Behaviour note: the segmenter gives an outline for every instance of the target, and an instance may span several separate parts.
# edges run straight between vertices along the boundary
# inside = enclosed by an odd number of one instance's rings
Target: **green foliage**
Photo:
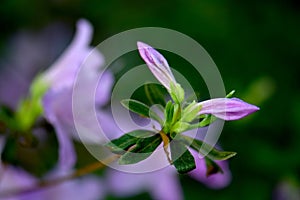
[[[28,97],[24,99],[21,100],[19,106],[16,111],[15,116],[16,124],[19,130],[22,131],[28,131],[34,124],[38,117],[42,115],[43,110],[42,103],[42,98],[47,90],[49,89],[49,85],[44,81],[42,76],[38,75],[34,80],[30,88],[30,93]]]
[[[122,100],[121,103],[124,107],[133,112],[138,114],[143,117],[152,118],[161,124],[163,123],[159,116],[154,112],[150,109],[150,107],[143,103],[136,100],[130,99],[124,99],[126,100]]]
[[[113,140],[105,145],[107,147],[114,153],[119,154],[124,154],[126,150],[135,144],[142,138],[149,137],[155,134],[156,133],[146,130],[136,130],[125,134],[118,138]]]
[[[178,172],[182,174],[185,173],[186,173],[196,168],[194,158],[192,155],[183,143],[180,142],[175,140],[172,140],[171,144],[170,142],[171,154],[172,160],[174,165]]]
[[[170,87],[170,95],[174,101],[175,103],[180,104],[183,102],[185,96],[184,96],[185,94],[183,89],[180,84],[171,82]]]
[[[124,165],[137,163],[149,157],[160,144],[161,144],[162,140],[159,134],[157,134],[155,135],[150,137],[144,138],[140,138],[133,147],[128,150],[125,154],[121,156],[118,163]]]
[[[121,103],[124,107],[131,111],[140,115],[143,117],[150,117],[149,113],[150,111],[150,110],[149,106],[146,105],[141,102],[137,101],[138,100],[128,99],[124,99],[126,100],[122,100]]]
[[[191,103],[183,109],[181,120],[182,121],[186,122],[190,122],[194,120],[197,116],[199,112],[201,109],[201,105],[196,105],[196,102],[194,101]]]
[[[181,135],[177,137],[186,144],[189,145],[199,153],[205,156],[206,156],[212,160],[226,160],[236,155],[236,152],[232,152],[222,151],[218,150],[210,145],[200,140],[194,139],[187,136]]]

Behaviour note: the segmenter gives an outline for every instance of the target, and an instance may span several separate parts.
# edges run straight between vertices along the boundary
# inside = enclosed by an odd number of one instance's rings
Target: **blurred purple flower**
[[[242,118],[260,109],[258,107],[247,103],[237,98],[216,98],[209,100],[201,102],[197,104],[202,106],[202,107],[199,113],[200,114],[211,114],[217,117],[218,118],[225,120],[237,120]]]
[[[83,63],[92,50],[93,48],[89,46],[92,39],[93,27],[88,21],[82,19],[77,22],[77,30],[73,40],[69,46],[51,67],[43,73],[42,77],[44,81],[50,84],[51,89],[58,90],[65,87],[72,87],[78,71],[80,67]],[[97,77],[97,72],[99,68],[104,62],[103,56],[100,52],[96,51],[92,55],[94,56],[87,60],[88,63],[85,65],[89,68],[87,72],[91,73],[86,75],[98,78]]]
[[[85,97],[90,88],[97,83],[100,72],[99,70],[104,61],[101,53],[96,50],[91,54],[90,53],[92,49],[89,45],[89,43],[92,37],[92,27],[90,23],[85,20],[80,20],[77,25],[77,32],[74,39],[71,44],[54,65],[49,68],[42,76],[50,85],[50,89],[45,95],[43,99],[44,114],[46,118],[54,127],[56,131],[60,147],[59,150],[59,159],[58,166],[65,169],[72,168],[76,161],[76,155],[73,148],[72,138],[77,138],[73,116],[72,105],[73,85],[78,71],[83,63],[85,61],[86,70],[80,83],[84,85],[85,90],[79,91],[82,93],[80,101],[80,107],[87,111],[92,111],[88,113],[93,113],[93,109]],[[113,77],[109,72],[105,72],[98,84],[95,100],[96,106],[99,107],[105,104],[110,97],[110,92],[113,82]],[[97,142],[100,140],[97,134],[97,124],[93,124],[89,123],[89,116],[83,115],[80,124],[76,125],[85,127],[87,131],[86,136],[86,140]],[[97,115],[101,115],[101,119],[109,122],[108,115],[103,113]],[[86,60],[85,59],[90,55],[93,55]],[[97,111],[102,112],[99,108]]]
[[[80,138],[76,133],[77,133],[74,122],[72,110],[72,98],[73,88],[72,87],[66,88],[56,91],[57,90],[51,90],[46,93],[43,99],[44,114],[47,119],[55,128],[56,132],[59,142],[60,147],[59,149],[60,153],[59,154],[60,156],[58,165],[63,168],[72,168],[76,160],[76,155],[73,148],[72,139],[82,139],[86,142],[98,143],[102,141],[102,138],[98,134],[97,124],[91,124],[89,120],[89,116],[83,115],[80,121],[77,125],[85,128],[86,134]],[[99,82],[101,83],[98,88],[102,94],[101,99],[98,99],[99,104],[96,106],[101,106],[105,99],[109,96],[107,92],[108,92],[112,82],[112,75],[107,73],[103,76],[103,80]],[[106,131],[110,131],[113,127],[111,124],[112,118],[108,113],[104,112],[100,108],[96,111],[100,122],[106,122],[102,124],[102,128]],[[86,108],[86,110],[91,110],[90,105],[86,104],[85,98],[81,98],[81,106]]]
[[[30,83],[34,76],[42,67],[48,65],[47,59],[51,60],[57,56],[57,46],[63,45],[65,40],[64,34],[60,35],[55,35],[65,28],[59,26],[52,29],[47,28],[40,35],[29,32],[20,35],[13,44],[12,53],[14,53],[14,58],[11,62],[11,68],[5,67],[1,74],[1,81],[4,81],[0,88],[0,102],[8,105],[14,109],[22,97],[27,94]],[[53,67],[43,74],[46,81],[51,85],[51,89],[47,95],[55,97],[71,94],[73,80],[80,65],[80,60],[83,61],[82,52],[86,57],[90,50],[88,46],[84,44],[89,39],[83,40],[88,36],[90,28],[87,21],[81,20],[78,25],[80,29],[71,45],[60,59],[56,63]],[[104,186],[98,177],[90,175],[78,180],[70,180],[58,185],[36,191],[36,192],[24,194],[18,196],[4,199],[65,199],[69,198],[76,199],[98,199],[104,197]],[[53,124],[58,131],[57,136],[60,146],[59,163],[57,167],[43,178],[50,179],[70,174],[75,160],[75,154],[70,137],[63,130],[63,123],[59,124]],[[12,189],[22,189],[32,187],[39,180],[21,169],[0,163],[0,193]],[[88,63],[90,67],[94,68],[103,61],[101,55],[93,54],[97,56],[91,60],[93,61]],[[109,74],[102,78],[107,80],[103,87],[105,94],[110,89],[107,84],[111,85],[112,79]],[[66,105],[71,107],[71,98],[57,98],[56,101],[70,100]],[[68,123],[68,117],[71,113],[65,112],[66,116],[62,122]],[[107,97],[100,97],[97,102],[102,103],[106,101]],[[65,74],[61,76],[57,73],[60,66]],[[92,76],[96,77],[98,74],[93,74],[96,70],[90,72],[88,79]],[[0,138],[0,149],[2,149],[3,138]],[[51,41],[51,45],[46,43]],[[54,79],[57,74],[58,78]],[[55,36],[51,40],[51,36]]]
[[[132,174],[121,172],[114,170],[109,170],[106,175],[107,175],[107,183],[109,186],[110,192],[120,197],[123,196],[130,196],[139,194],[141,192],[149,192],[154,200],[179,200],[183,199],[182,189],[181,188],[177,173],[174,168],[166,167],[166,168],[153,172],[146,173],[140,174]]]
[[[63,183],[48,187],[40,189],[34,192],[29,192],[16,195],[12,196],[2,197],[0,196],[1,199],[6,200],[38,200],[43,199],[48,200],[59,199],[73,199],[77,200],[86,199],[95,200],[104,197],[105,193],[105,188],[103,184],[100,179],[92,175],[90,175],[83,178],[63,182]],[[0,195],[4,194],[8,191],[17,191],[21,189],[34,187],[38,182],[37,178],[29,174],[20,168],[14,167],[9,165],[5,165],[0,162]],[[44,179],[52,179],[56,177],[60,177],[69,174],[69,172],[61,170],[55,170],[48,174]],[[0,137],[0,153],[3,147],[4,139]]]
[[[63,24],[59,23],[55,23],[50,25],[38,32],[24,30],[16,34],[9,40],[6,55],[3,55],[0,62],[0,103],[7,105],[12,108],[16,108],[21,98],[27,96],[31,81],[37,73],[47,66],[48,66],[56,59],[63,49],[71,35],[71,31]]]

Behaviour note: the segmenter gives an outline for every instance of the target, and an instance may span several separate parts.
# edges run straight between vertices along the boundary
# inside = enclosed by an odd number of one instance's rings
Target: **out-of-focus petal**
[[[0,194],[5,193],[12,190],[25,188],[36,183],[36,178],[27,173],[23,170],[19,168],[8,165],[4,165],[1,161],[1,158],[0,160]],[[13,197],[15,196],[4,197],[0,197],[0,199],[7,200],[20,200],[33,199],[37,199],[35,198],[40,196],[36,194],[32,195],[33,194],[27,194],[23,196]],[[5,140],[4,137],[0,137],[0,158],[2,157],[1,156],[4,145]]]
[[[30,192],[25,193],[16,195],[15,196],[1,197],[0,198],[4,200],[37,200],[44,199],[42,200],[65,199],[72,199],[77,200],[86,199],[93,200],[102,199],[105,194],[105,188],[103,183],[97,177],[90,175],[83,178],[71,180],[52,186],[50,186]],[[0,193],[4,193],[8,191],[14,191],[34,187],[39,180],[19,168],[13,167],[8,165],[0,167],[1,174],[0,185]],[[47,176],[47,179],[51,179],[68,175],[71,171],[57,170]]]
[[[0,175],[1,173],[0,180],[0,193],[6,193],[7,191],[18,190],[30,187],[37,183],[37,179],[29,174],[27,173],[23,170],[19,168],[10,166],[8,165],[3,166],[5,165],[0,164]],[[27,193],[22,195],[14,196],[0,197],[0,199],[7,200],[25,200],[29,199],[34,200],[40,199],[42,198],[40,194],[38,193]]]
[[[111,92],[114,81],[114,78],[112,74],[108,71],[107,71],[103,73],[100,80],[97,79],[97,87],[95,97],[95,102],[97,106],[101,106],[107,103],[108,101],[111,97]]]
[[[242,118],[260,109],[258,107],[247,103],[237,98],[217,98],[205,101],[204,101],[197,104],[202,106],[202,108],[199,113],[200,114],[211,114],[217,117],[218,118],[225,120],[237,120]]]
[[[70,199],[79,200],[83,199],[94,200],[103,199],[104,195],[105,195],[106,191],[105,187],[101,180],[95,176],[91,175],[87,175],[82,178],[66,181],[57,185],[49,187],[47,187],[39,191],[38,192],[42,194],[43,199],[47,200],[58,199]],[[51,179],[62,177],[67,175],[71,173],[70,170],[64,171],[66,170],[56,170],[52,172],[45,178],[52,180]]]
[[[80,20],[77,24],[77,31],[75,36],[72,42],[69,46],[56,62],[46,71],[43,74],[43,78],[50,86],[52,88],[58,89],[69,86],[72,86],[79,68],[84,62],[86,57],[90,54],[91,50],[89,44],[91,40],[93,31],[91,25],[88,21],[84,20]],[[96,73],[96,69],[103,64],[103,56],[99,53],[95,54],[95,52],[92,57],[87,60],[89,64],[88,66],[92,71]]]
[[[50,123],[55,124],[56,121],[60,121],[63,124],[70,127],[73,121],[72,108],[72,103],[71,105],[72,99],[72,89],[71,89],[66,88],[58,91],[53,90],[49,90],[44,96],[42,100],[43,107],[44,111],[44,114],[46,118]]]
[[[49,122],[54,126],[59,144],[59,156],[58,167],[65,169],[69,169],[72,168],[76,161],[76,155],[73,146],[72,142],[71,135],[74,129],[72,124],[73,118],[72,114],[71,95],[71,90],[64,89],[57,91],[51,90],[47,92],[43,99],[44,115]]]
[[[44,96],[42,101],[45,114],[46,118],[51,122],[53,122],[57,120],[61,121],[64,125],[72,126],[74,122],[72,109],[73,87],[66,87],[68,88],[63,88],[59,90],[54,89],[50,89]],[[80,100],[79,106],[83,109],[88,113],[93,114],[94,108],[95,106],[98,111],[101,106],[107,102],[110,98],[110,94],[113,83],[113,77],[110,72],[106,72],[102,74],[101,80],[98,81],[98,77],[96,76],[91,79],[89,77],[85,77],[82,83],[84,85],[83,89],[79,91],[82,98]],[[87,92],[96,92],[95,99],[87,99],[83,97],[89,96]],[[75,110],[77,105],[76,104],[74,108]],[[99,85],[97,87],[97,80]],[[92,103],[89,102],[92,101]]]
[[[74,165],[76,162],[76,154],[75,149],[74,149],[72,140],[70,137],[69,133],[64,129],[64,125],[62,124],[58,121],[57,121],[52,124],[56,127],[55,128],[57,137],[59,145],[59,159],[57,165],[59,168],[64,169],[71,169]]]
[[[93,200],[102,199],[106,192],[105,186],[100,179],[93,175],[89,175],[79,179],[70,180],[59,184],[52,186],[47,187],[30,192],[25,193],[12,196],[0,197],[0,199],[5,200],[37,200],[44,199],[42,200],[65,199],[72,199],[77,200],[86,199]],[[38,179],[29,174],[20,168],[7,165],[3,165],[0,161],[0,194],[4,194],[9,191],[15,191],[33,187],[38,183]],[[58,168],[51,172],[44,177],[45,180],[51,180],[68,175],[72,172],[68,169]],[[0,137],[0,154],[3,147],[4,138]]]
[[[161,200],[179,200],[183,199],[182,189],[180,183],[178,175],[174,167],[173,166],[169,166],[159,171],[153,172],[153,174],[156,173],[157,180],[149,181],[148,184],[150,184],[149,189],[150,187],[150,192],[154,199]]]
[[[193,150],[190,151],[193,155],[195,159],[196,165],[196,169],[190,172],[189,175],[193,177],[195,179],[204,184],[208,187],[214,189],[220,189],[226,187],[231,181],[231,173],[228,166],[228,162],[226,161],[215,161],[222,169],[224,174],[220,173],[214,174],[207,177],[206,174],[206,164],[204,159],[200,159],[197,152]]]
[[[114,170],[109,170],[107,175],[109,187],[112,193],[117,196],[127,196],[136,195],[142,192],[149,192],[154,199],[161,200],[178,200],[183,199],[182,191],[178,177],[176,171],[171,167],[166,167],[166,168],[153,172],[141,174],[132,174],[121,172]]]
[[[99,132],[99,124],[105,133],[116,132],[116,127],[110,114],[101,110],[98,104],[104,104],[110,97],[109,93],[113,80],[112,75],[108,73],[104,73],[98,85],[98,95],[96,95],[94,104],[90,103],[88,99],[83,97],[87,96],[85,93],[90,91],[89,79],[85,82],[86,86],[86,90],[82,90],[82,98],[80,100],[80,108],[75,107],[73,108],[72,101],[73,87],[63,88],[59,90],[51,89],[45,95],[42,102],[44,110],[44,115],[49,122],[53,125],[56,131],[59,144],[59,163],[58,165],[64,168],[68,167],[72,167],[76,160],[76,156],[72,144],[72,139],[82,140],[83,142],[92,143],[100,143],[104,141],[103,136]],[[73,115],[73,109],[81,109],[82,111],[82,115],[79,120],[77,120],[76,129],[75,127]],[[99,121],[99,123],[89,119],[95,117],[95,114]],[[84,135],[77,136],[77,127],[81,133],[84,132]],[[97,113],[93,113],[95,109]]]
[[[85,176],[84,178],[66,182],[54,187],[51,187],[46,190],[45,191],[43,195],[43,199],[53,200],[54,199],[65,199],[80,200],[85,199],[92,200],[96,200],[103,199],[105,194],[105,190],[104,185],[100,180],[94,176]]]

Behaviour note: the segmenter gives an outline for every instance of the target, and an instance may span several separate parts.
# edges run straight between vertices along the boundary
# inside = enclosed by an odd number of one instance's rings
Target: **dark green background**
[[[186,199],[270,199],[277,185],[282,181],[286,181],[299,188],[300,172],[300,93],[299,89],[300,25],[300,5],[298,1],[268,1],[208,0],[200,1],[192,0],[154,1],[80,0],[54,0],[50,1],[30,0],[6,0],[1,2],[0,11],[1,15],[0,20],[1,29],[0,36],[1,54],[5,53],[7,42],[11,35],[22,29],[32,29],[39,30],[53,22],[61,21],[73,28],[78,18],[86,18],[94,25],[95,31],[93,43],[95,45],[108,37],[125,30],[139,27],[152,26],[170,28],[188,35],[200,43],[209,53],[219,68],[228,92],[236,88],[236,96],[259,106],[261,110],[248,118],[240,121],[226,123],[224,131],[221,136],[220,141],[224,149],[237,151],[238,155],[229,162],[233,177],[232,185],[222,190],[216,191],[208,189],[197,182],[185,176],[180,176]],[[196,86],[205,89],[205,85]]]

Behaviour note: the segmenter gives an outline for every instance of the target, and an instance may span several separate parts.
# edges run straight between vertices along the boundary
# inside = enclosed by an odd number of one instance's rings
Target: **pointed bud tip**
[[[150,51],[155,49],[152,48],[152,47],[142,42],[138,41],[137,44],[140,55],[142,58],[146,63],[146,64],[151,65],[155,65],[155,63],[151,55],[152,55],[154,54]]]
[[[138,49],[141,57],[145,62],[149,68],[152,73],[161,84],[169,91],[170,91],[170,85],[173,81],[173,84],[177,84],[175,79],[172,73],[167,61],[162,54],[161,54],[155,49],[151,46],[145,43],[138,41],[137,42]],[[178,91],[176,94],[179,93]]]
[[[254,105],[252,105],[253,107],[254,112],[260,110],[260,108]]]
[[[241,99],[235,98],[215,98],[217,99],[206,100],[208,101],[201,102],[198,104],[202,105],[202,109],[200,110],[199,114],[211,114],[221,119],[228,120],[237,120],[245,117],[250,114],[259,110],[260,110],[260,108],[256,106],[243,101]]]
[[[138,50],[139,49],[152,48],[152,47],[145,43],[140,41],[137,41]]]

